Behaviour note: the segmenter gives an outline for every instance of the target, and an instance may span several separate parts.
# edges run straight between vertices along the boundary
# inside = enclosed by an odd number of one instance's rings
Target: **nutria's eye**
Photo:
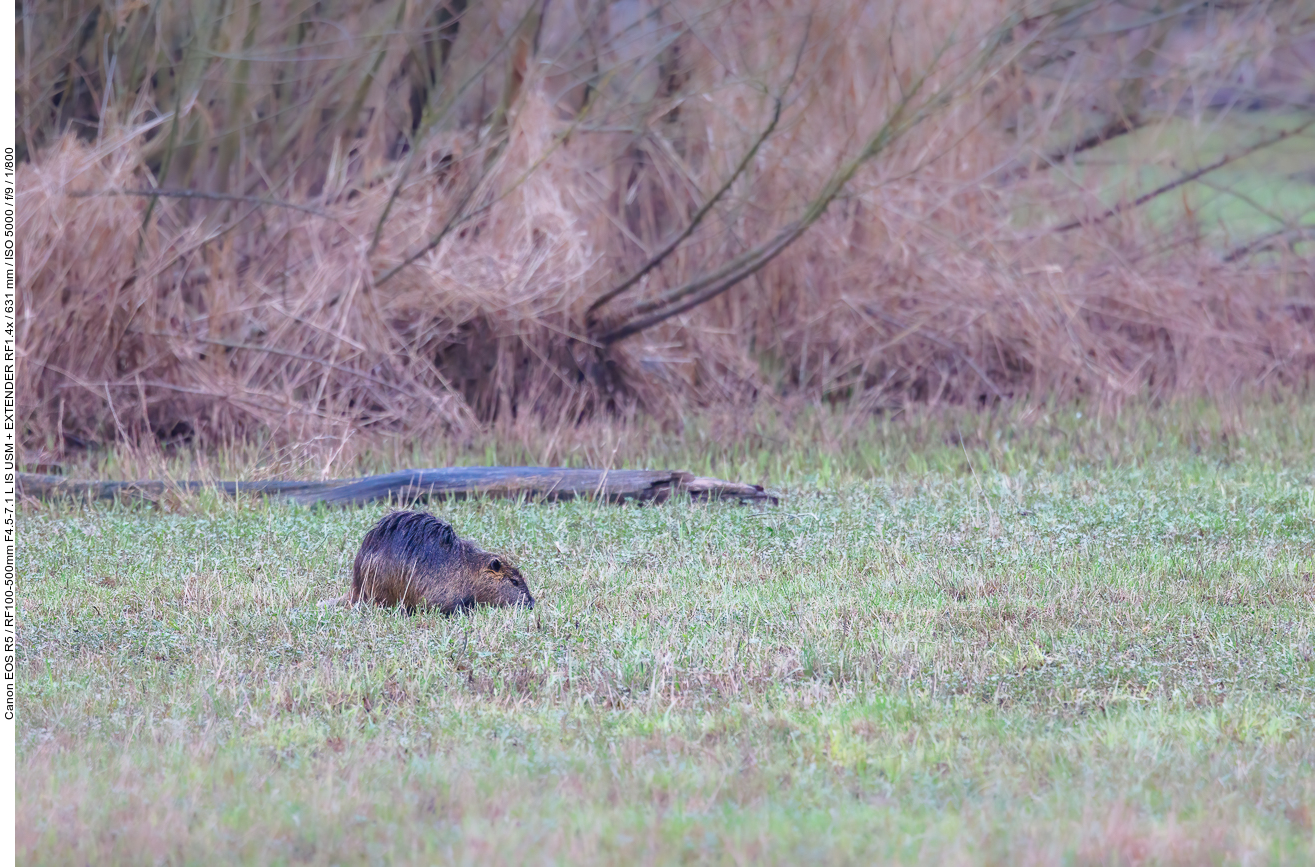
[[[495,558],[490,561],[488,568],[493,571],[498,572],[502,571],[502,562],[497,558]]]

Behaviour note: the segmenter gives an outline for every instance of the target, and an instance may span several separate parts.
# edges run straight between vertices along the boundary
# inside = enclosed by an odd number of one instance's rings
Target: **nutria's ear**
[[[488,564],[488,568],[492,571],[497,572],[501,572],[503,567],[501,560],[495,556]]]

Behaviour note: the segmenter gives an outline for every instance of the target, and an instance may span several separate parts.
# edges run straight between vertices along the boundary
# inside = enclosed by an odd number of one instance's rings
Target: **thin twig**
[[[1045,170],[1076,155],[1103,145],[1115,139],[1132,133],[1145,127],[1149,122],[1143,118],[1129,119],[1120,117],[1111,121],[1099,130],[1078,141],[1043,156],[1041,163],[1037,166],[1037,170]],[[1028,172],[1025,167],[1022,174]]]
[[[498,195],[472,211],[465,214],[464,210],[491,172],[486,170],[471,185],[443,227],[420,249],[373,281],[372,287],[377,288],[401,271],[438,247],[451,231],[486,212],[520,186],[549,159],[576,130],[593,105],[592,98],[580,111],[571,126],[555,135],[552,146],[548,148]]]
[[[1261,252],[1271,248],[1274,242],[1289,239],[1296,240],[1308,237],[1315,237],[1315,226],[1298,226],[1294,227],[1285,227],[1265,234],[1231,251],[1222,260],[1231,263],[1254,253]]]
[[[1294,129],[1286,130],[1252,145],[1234,154],[1226,154],[1215,162],[1179,177],[1137,198],[1130,203],[1121,203],[1090,219],[1076,219],[1052,229],[1051,232],[1066,232],[1087,225],[1094,225],[1146,203],[1185,184],[1189,183],[1226,165],[1293,136],[1299,135],[1315,124],[1315,117]]]
[[[462,213],[480,187],[481,182],[487,177],[487,172],[472,182],[448,220],[437,234],[433,236],[427,244],[372,282],[375,289],[389,280],[398,273],[440,245],[451,231],[487,209],[488,204],[468,214]]]
[[[772,239],[740,256],[711,274],[704,275],[639,306],[632,312],[628,321],[596,337],[594,342],[606,346],[633,335],[718,296],[761,269],[807,231],[825,212],[863,165],[885,150],[894,141],[960,95],[956,85],[987,66],[990,60],[1012,35],[1016,19],[1011,19],[999,28],[977,56],[976,62],[956,77],[956,81],[941,89],[909,117],[906,112],[951,44],[947,41],[942,45],[931,62],[894,109],[883,125],[868,141],[856,156],[835,172],[799,218],[782,228]],[[1015,46],[1015,54],[1022,51],[1029,42]]]
[[[764,141],[774,132],[780,117],[782,105],[781,99],[777,96],[772,117],[768,125],[746,153],[743,159],[723,185],[716,191],[694,215],[685,229],[673,239],[637,271],[624,281],[595,300],[586,311],[586,315],[592,314],[604,305],[630,289],[663,261],[687,239],[748,166]]]
[[[619,341],[672,317],[702,304],[721,294],[759,270],[806,231],[811,222],[800,220],[790,225],[769,242],[736,259],[731,265],[716,273],[725,277],[718,281],[715,276],[697,281],[682,288],[673,300],[683,297],[688,299],[671,306],[665,300],[646,305],[642,309],[654,312],[636,318],[596,338],[597,342],[605,346]]]
[[[152,337],[189,341],[239,350],[269,353],[324,366],[342,373],[362,378],[385,388],[402,390],[412,397],[419,397],[399,383],[391,383],[366,372],[358,370],[323,359],[297,352],[269,346],[256,345],[168,332],[137,332]]]
[[[695,230],[706,216],[749,166],[763,144],[775,131],[782,112],[784,95],[795,79],[808,39],[812,21],[810,15],[789,76],[774,98],[773,114],[767,126],[755,140],[733,172],[722,185],[693,216],[686,228],[655,255],[641,268],[624,281],[595,300],[586,311],[586,315],[592,314],[604,305],[631,288],[676,250]]]
[[[475,81],[481,79],[485,71],[498,58],[519,32],[525,21],[533,12],[534,8],[532,4],[522,18],[508,33],[506,37],[482,64],[476,68],[456,90],[435,117],[429,119],[425,127],[426,132],[441,123]],[[413,142],[406,162],[377,221],[367,256],[373,255],[381,240],[385,224],[414,166],[414,162],[420,150],[419,145],[423,138]]]
[[[96,191],[86,190],[69,192],[68,195],[75,198],[85,198],[103,196],[132,196],[211,200],[216,201],[230,201],[290,209],[333,220],[339,219],[336,215],[313,207],[286,201],[261,197],[207,192],[188,190],[159,188],[138,190],[127,189]]]
[[[947,349],[975,372],[987,388],[999,399],[1004,399],[1004,395],[982,369],[958,347],[951,343],[923,330],[920,326],[908,327],[897,319],[863,304],[861,312],[880,319],[900,331],[909,334],[916,334],[933,343]]]

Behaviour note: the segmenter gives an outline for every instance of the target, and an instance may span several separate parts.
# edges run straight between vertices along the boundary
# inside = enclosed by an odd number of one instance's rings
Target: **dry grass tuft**
[[[1026,395],[1088,395],[1116,403],[1132,395],[1218,394],[1304,381],[1315,358],[1315,293],[1309,256],[1296,252],[1226,260],[1190,212],[1166,223],[1133,208],[1109,216],[1108,178],[1063,158],[1099,136],[1246,98],[1294,107],[1303,90],[1288,61],[1315,45],[1299,4],[1263,4],[1159,23],[1119,17],[1122,6],[1093,1],[1066,19],[1032,3],[977,0],[696,4],[633,0],[593,6],[503,4],[330,2],[316,19],[295,3],[119,9],[84,0],[70,6],[25,6],[20,95],[20,410],[26,447],[51,451],[112,441],[345,441],[358,433],[414,437],[525,417],[558,429],[602,413],[677,415],[689,406],[734,405],[770,394],[797,394],[869,410],[912,403],[985,403]],[[725,265],[802,218],[829,181],[892,118],[897,128],[795,244],[726,293],[610,347],[596,337],[671,290]],[[630,291],[588,316],[593,301],[651,259],[728,178],[735,179],[687,240]],[[781,120],[738,176],[734,172],[781,98]],[[991,54],[980,46],[1011,16],[1028,15]],[[153,188],[192,196],[86,195]],[[1070,232],[1044,229],[1072,217],[1083,222]]]

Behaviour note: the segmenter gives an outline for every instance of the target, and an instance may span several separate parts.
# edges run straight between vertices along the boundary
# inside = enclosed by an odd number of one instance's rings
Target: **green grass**
[[[1206,238],[1231,248],[1266,233],[1289,227],[1315,225],[1315,128],[1230,163],[1146,204],[1146,213],[1155,225],[1172,226],[1187,218],[1195,221]],[[1310,116],[1291,112],[1235,112],[1209,113],[1198,119],[1170,118],[1116,139],[1079,157],[1075,178],[1098,180],[1103,204],[1108,207],[1122,201],[1130,201],[1184,175],[1284,131],[1298,129]]]
[[[1166,410],[1102,421],[1066,414],[990,428],[982,417],[850,427],[844,439],[810,433],[752,454],[728,437],[709,437],[707,469],[768,479],[787,493],[777,510],[677,502],[651,507],[463,501],[434,507],[465,534],[517,557],[540,603],[534,611],[487,610],[456,618],[319,610],[314,603],[342,592],[358,539],[385,507],[333,512],[199,497],[169,507],[29,507],[21,521],[19,836],[23,863],[957,863],[1311,863],[1315,855],[1315,404],[1248,409],[1226,424],[1207,413]],[[694,423],[648,458],[695,455],[706,429]]]

